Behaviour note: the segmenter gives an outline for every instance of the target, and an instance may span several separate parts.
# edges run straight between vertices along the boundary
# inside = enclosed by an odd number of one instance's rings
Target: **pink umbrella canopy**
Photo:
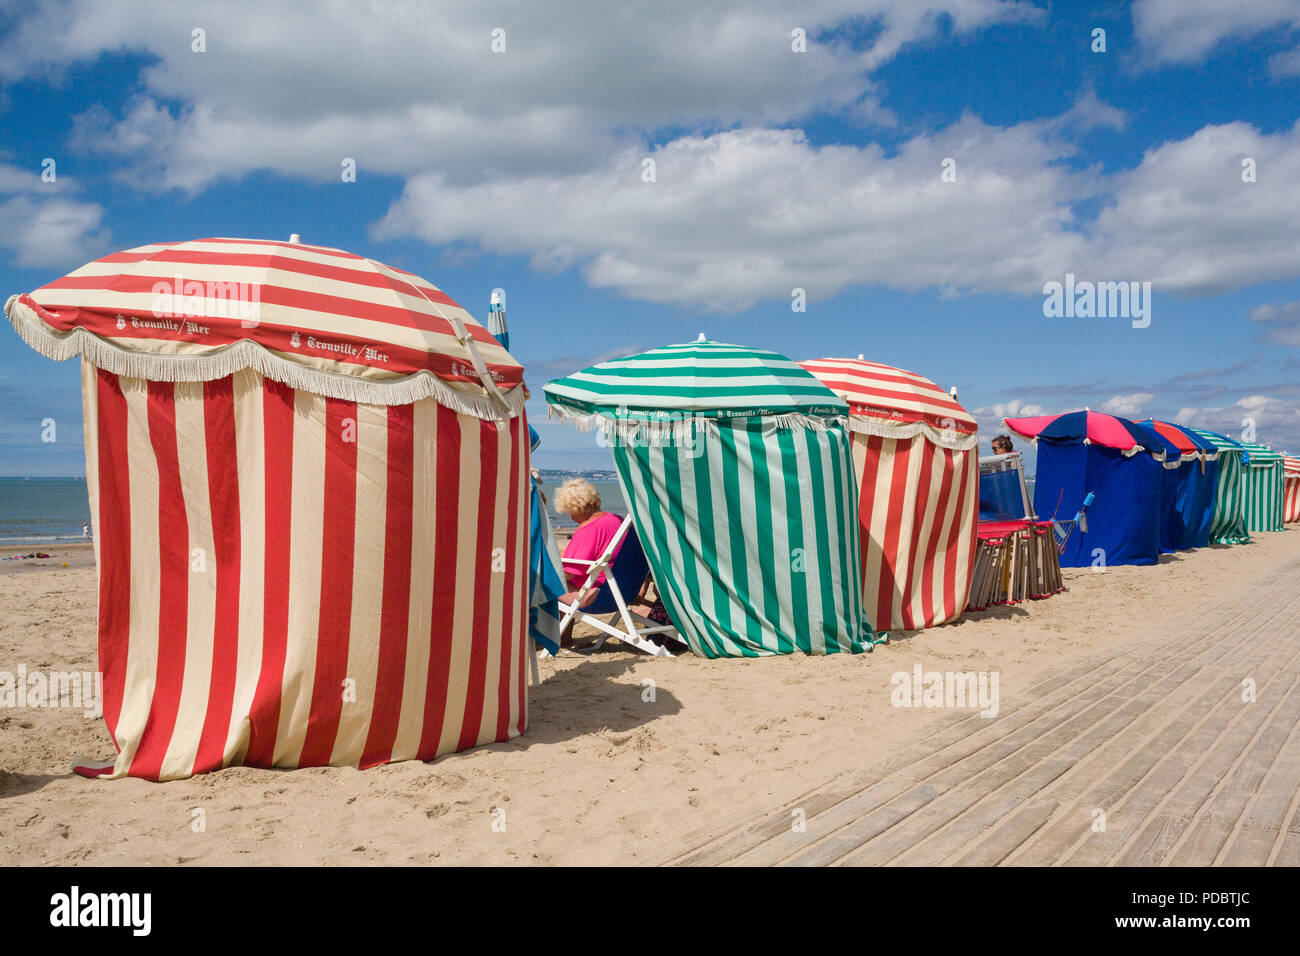
[[[1129,455],[1145,450],[1162,459],[1172,448],[1171,444],[1154,430],[1115,415],[1087,410],[1062,414],[1003,419],[1004,424],[1022,437],[1036,441],[1042,440],[1060,444],[1087,443],[1119,450]]]
[[[11,297],[5,308],[8,318],[29,345],[56,361],[82,354],[96,366],[119,375],[165,381],[210,381],[249,366],[273,380],[335,398],[379,404],[406,404],[431,395],[456,410],[488,418],[518,413],[525,397],[521,365],[448,294],[418,276],[342,250],[290,241],[211,238],[147,245],[105,256],[26,295]]]

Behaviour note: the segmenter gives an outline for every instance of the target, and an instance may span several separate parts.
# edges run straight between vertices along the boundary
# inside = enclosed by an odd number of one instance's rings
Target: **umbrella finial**
[[[958,391],[956,386],[952,386],[949,393],[951,398],[955,401],[958,399]]]
[[[288,242],[295,244],[301,244],[301,238],[300,234],[294,233],[290,235]]]
[[[488,326],[488,330],[504,348],[508,349],[510,341],[506,319],[506,294],[503,288],[498,287],[493,289],[490,295],[490,308]]]
[[[857,357],[859,361],[865,361],[865,357],[864,353],[859,353],[858,357]]]
[[[698,336],[696,342],[702,342],[707,341],[705,333],[701,331]]]

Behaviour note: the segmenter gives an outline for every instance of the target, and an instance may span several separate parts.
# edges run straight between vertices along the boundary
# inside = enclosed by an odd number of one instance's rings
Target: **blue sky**
[[[151,242],[217,236],[303,239],[364,254],[424,275],[484,320],[491,288],[507,289],[513,352],[525,365],[544,468],[608,466],[593,437],[545,421],[541,384],[600,359],[697,336],[771,348],[797,358],[862,354],[956,387],[989,440],[1001,415],[1099,408],[1240,433],[1249,418],[1261,442],[1300,452],[1300,0],[1078,4],[988,0],[773,3],[444,3],[416,7],[245,3],[0,3],[0,293],[25,293],[104,253]],[[0,327],[0,474],[83,474],[78,369],[39,356]],[[1151,282],[1151,326],[1135,329],[1127,318],[1045,318],[1043,285],[1071,274],[1092,281]],[[341,182],[340,162],[356,159],[357,182]],[[57,442],[40,441],[43,419],[56,419]],[[791,312],[792,289],[806,290],[807,312]],[[56,160],[56,182],[39,178],[46,157]],[[491,51],[493,29],[505,30],[505,52]],[[645,157],[656,160],[654,183],[640,177]],[[806,52],[792,50],[794,29],[806,31]],[[1095,29],[1105,30],[1105,52],[1093,52]],[[942,181],[943,160],[952,159],[956,181]],[[1254,163],[1254,182],[1242,181],[1242,160]]]

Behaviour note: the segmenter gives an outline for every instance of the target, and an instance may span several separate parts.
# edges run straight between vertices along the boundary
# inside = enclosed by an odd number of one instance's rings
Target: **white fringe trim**
[[[977,432],[965,435],[958,433],[955,429],[951,431],[940,429],[926,422],[896,423],[865,418],[858,416],[850,416],[848,420],[848,430],[861,434],[893,439],[908,439],[921,434],[935,445],[957,451],[967,451],[977,447],[979,441]]]
[[[321,369],[310,368],[272,354],[263,345],[245,340],[203,356],[134,352],[115,345],[80,327],[63,334],[51,331],[15,296],[11,296],[5,306],[6,315],[20,337],[33,349],[56,362],[82,356],[93,365],[120,376],[166,382],[202,382],[222,379],[248,367],[276,382],[327,397],[366,404],[405,405],[430,397],[452,411],[491,421],[506,421],[522,413],[528,393],[522,384],[508,392],[478,395],[451,387],[429,371],[421,371],[393,382],[376,382]]]
[[[585,413],[564,405],[548,403],[548,417],[569,424],[583,433],[598,429],[607,436],[626,441],[634,439],[654,443],[691,440],[697,428],[710,435],[716,435],[718,427],[732,421],[758,418],[779,428],[802,428],[823,432],[846,425],[842,415],[823,418],[795,413],[787,413],[778,415],[715,417],[667,412],[643,413],[660,417],[639,418],[617,417],[601,412]]]

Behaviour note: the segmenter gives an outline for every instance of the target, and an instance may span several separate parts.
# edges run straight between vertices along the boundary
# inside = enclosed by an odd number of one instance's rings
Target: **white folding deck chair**
[[[624,518],[618,530],[599,557],[592,561],[564,559],[566,564],[580,564],[590,568],[573,604],[559,603],[562,631],[575,621],[583,621],[602,632],[594,648],[599,651],[608,637],[614,637],[627,644],[654,656],[674,657],[668,649],[650,640],[649,635],[664,634],[684,644],[673,625],[660,625],[630,610],[624,594],[625,590],[636,597],[648,572],[648,566],[641,546],[634,533],[629,536],[632,520],[630,515]],[[603,588],[608,590],[608,602],[603,594],[588,608],[580,607],[581,601],[591,592]],[[601,618],[616,612],[623,628],[612,625]],[[595,584],[602,572],[606,575],[604,585]],[[628,544],[619,550],[620,545],[626,538]],[[615,551],[619,551],[617,560],[613,558]]]

